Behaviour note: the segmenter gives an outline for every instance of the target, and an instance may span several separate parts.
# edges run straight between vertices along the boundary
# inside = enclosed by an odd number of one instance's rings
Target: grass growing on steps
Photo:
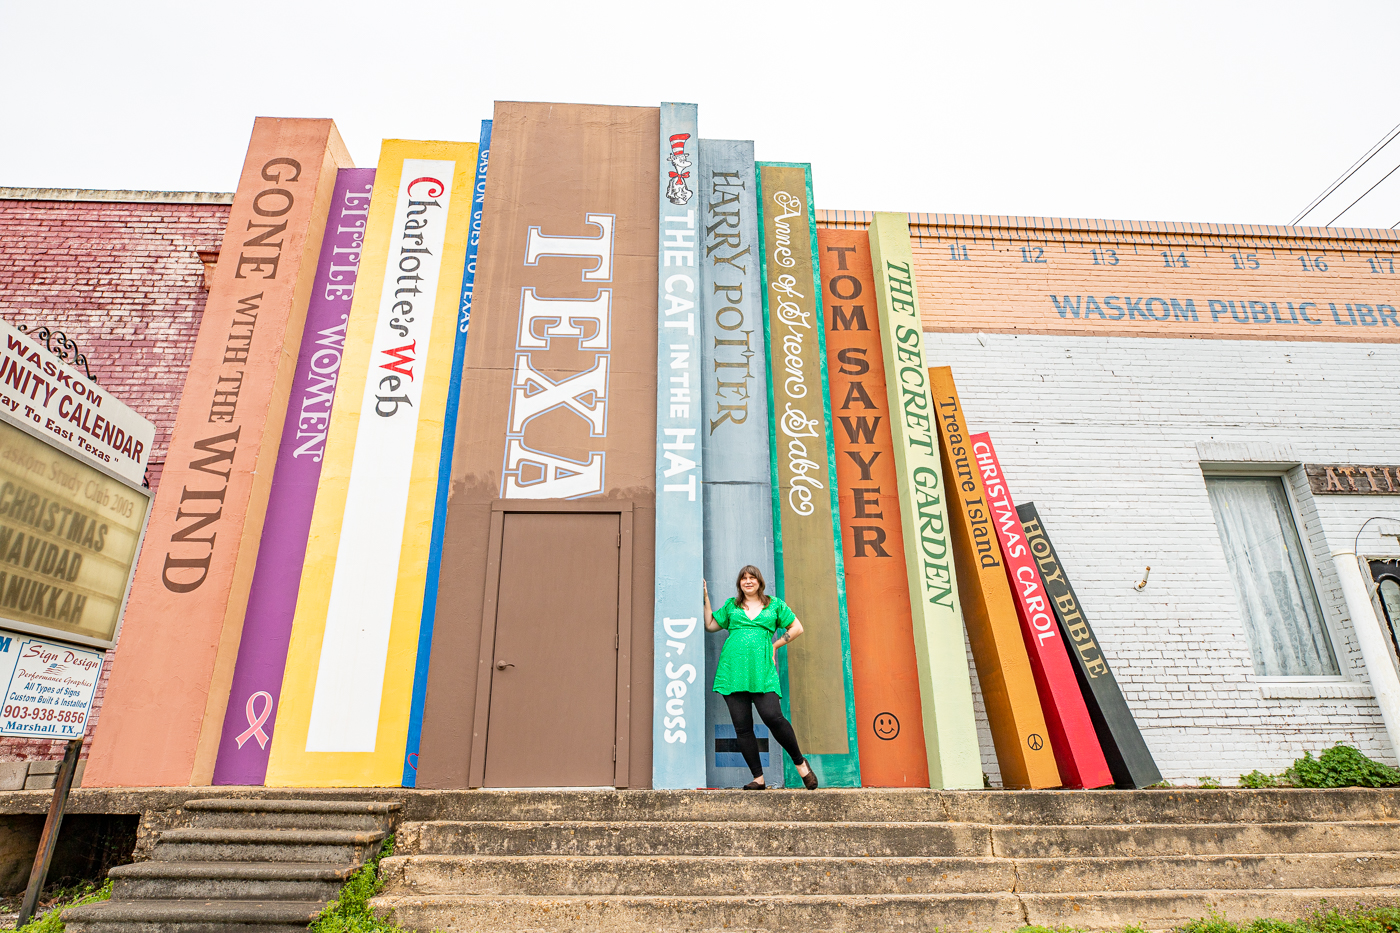
[[[1206,918],[1193,920],[1176,929],[1176,933],[1400,933],[1400,907],[1367,908],[1359,906],[1349,910],[1332,908],[1315,910],[1310,916],[1294,921],[1260,918],[1244,924],[1229,921],[1218,913]],[[1015,933],[1083,933],[1077,928],[1066,926],[1050,927],[1032,925],[1019,928]],[[1129,925],[1120,933],[1147,933],[1143,928]]]
[[[351,876],[336,899],[331,901],[309,928],[310,933],[409,933],[402,928],[375,916],[367,903],[382,887],[382,880],[379,876],[378,867],[380,860],[392,854],[395,840],[391,835],[383,844],[379,852]]]
[[[16,932],[18,933],[63,933],[65,926],[61,919],[62,912],[68,908],[110,899],[112,891],[112,883],[109,879],[101,887],[88,883],[66,892],[59,892],[59,898],[47,908],[44,913],[33,918]]]

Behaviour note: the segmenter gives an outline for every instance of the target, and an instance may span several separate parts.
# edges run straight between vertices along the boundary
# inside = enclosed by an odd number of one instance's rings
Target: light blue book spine
[[[697,192],[702,211],[701,304],[703,421],[705,574],[715,608],[734,593],[738,570],[750,563],[762,569],[772,594],[775,582],[771,473],[758,236],[752,141],[701,140]],[[723,698],[712,691],[716,663],[727,632],[706,635],[706,777],[709,787],[735,787],[750,782],[751,776],[734,741],[735,733]],[[769,739],[766,727],[754,721],[767,784],[782,787],[783,761],[779,747],[762,748]]]
[[[696,104],[662,103],[660,110],[659,168],[658,323],[654,673],[652,786],[657,789],[692,789],[706,786],[705,649],[701,580],[703,573],[703,527],[700,270],[701,201],[692,169],[699,141]]]

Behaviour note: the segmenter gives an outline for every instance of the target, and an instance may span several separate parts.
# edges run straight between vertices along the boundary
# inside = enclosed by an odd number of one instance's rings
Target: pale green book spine
[[[984,787],[947,507],[929,384],[907,216],[903,214],[876,212],[869,231],[891,416],[891,428],[899,487],[899,496],[930,781],[932,788],[973,789]]]

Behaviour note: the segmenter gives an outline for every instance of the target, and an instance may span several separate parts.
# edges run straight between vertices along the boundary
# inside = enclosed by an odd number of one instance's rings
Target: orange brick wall
[[[1340,228],[1301,228],[926,214],[910,214],[925,331],[1056,334],[1080,336],[1169,337],[1400,342],[1400,231]],[[859,228],[869,224],[868,212],[818,211],[819,226]]]
[[[152,491],[157,486],[186,371],[205,303],[204,268],[198,253],[218,251],[229,209],[227,203],[99,200],[39,200],[0,196],[0,317],[17,326],[48,326],[74,339],[98,382],[157,426],[149,476]],[[62,742],[0,738],[0,760],[61,758]],[[86,733],[90,740],[111,669],[105,664]]]

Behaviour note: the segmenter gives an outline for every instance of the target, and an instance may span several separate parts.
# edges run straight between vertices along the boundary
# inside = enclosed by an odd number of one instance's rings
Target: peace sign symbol
[[[1041,750],[1044,746],[1044,741],[1041,735],[1032,733],[1028,738],[1028,745],[1032,750],[1037,751]]]

